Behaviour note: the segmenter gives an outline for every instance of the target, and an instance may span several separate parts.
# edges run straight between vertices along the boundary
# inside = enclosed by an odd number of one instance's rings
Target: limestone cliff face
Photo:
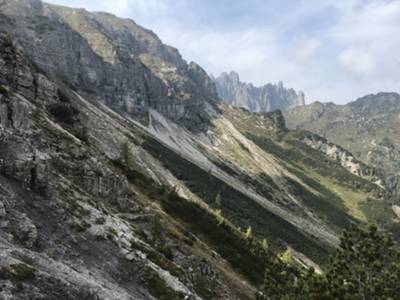
[[[256,87],[248,83],[241,82],[238,74],[233,71],[229,73],[222,73],[215,81],[218,93],[221,98],[233,105],[246,108],[253,112],[266,112],[278,109],[285,110],[296,107],[305,105],[305,97],[303,92],[296,93],[293,89],[286,89],[281,82],[277,85],[268,84],[261,87]]]
[[[90,96],[121,112],[125,112],[133,116],[143,115],[144,120],[150,107],[174,119],[186,123],[199,123],[196,113],[206,102],[217,98],[214,83],[199,66],[194,63],[187,64],[176,49],[163,44],[154,33],[139,26],[131,20],[118,18],[108,13],[90,13],[81,9],[74,9],[47,4],[37,0],[5,0],[0,3],[1,14],[0,19],[2,24],[1,31],[12,33],[16,41],[24,50],[40,69],[71,86],[78,86]]]
[[[323,153],[333,160],[337,161],[341,165],[352,173],[360,177],[365,178],[376,183],[381,186],[383,186],[382,179],[378,177],[375,170],[356,159],[351,153],[339,146],[335,144],[329,142],[324,138],[316,134],[310,134],[301,140],[310,147]]]

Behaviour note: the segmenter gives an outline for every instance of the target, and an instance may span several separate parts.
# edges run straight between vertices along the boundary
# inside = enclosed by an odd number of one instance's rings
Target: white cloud
[[[303,41],[301,41],[296,45],[295,52],[296,59],[300,61],[298,62],[304,63],[308,63],[314,59],[318,50],[321,48],[322,44],[321,40],[311,38]]]
[[[107,11],[119,16],[127,17],[128,15],[128,9],[129,5],[128,0],[105,0],[102,5],[103,5],[105,11]]]
[[[171,32],[169,27],[168,33],[161,35],[169,42],[174,42],[189,57],[200,61],[213,72],[217,72],[234,69],[239,71],[243,71],[252,68],[256,65],[263,65],[271,58],[275,56],[275,51],[276,39],[273,32],[266,28],[262,29],[251,29],[242,31],[224,32],[210,31],[206,30],[204,31],[200,30],[196,32],[189,31],[187,32],[183,29],[177,29]]]
[[[156,14],[160,15],[165,13],[168,9],[167,0],[104,0],[100,1],[88,0],[45,0],[46,2],[74,7],[82,7],[87,9],[91,11],[106,11],[112,13],[121,17],[131,17],[133,13],[137,17],[145,18],[150,15],[154,15]]]
[[[374,56],[370,53],[366,52],[365,50],[353,48],[350,48],[342,52],[341,52],[338,59],[341,66],[348,72],[356,78],[361,79],[368,78],[372,77],[373,73],[376,72],[377,66]]]
[[[242,79],[259,85],[269,82],[275,82],[282,79],[294,84],[299,74],[299,69],[296,63],[295,59],[291,59],[292,53],[282,50],[276,31],[268,27],[244,30],[239,30],[227,32],[215,31],[207,29],[200,29],[196,31],[186,29],[172,24],[169,24],[158,31],[164,42],[175,45],[180,50],[184,57],[189,58],[201,64],[207,71],[216,75],[224,71],[236,70],[240,75]],[[305,49],[301,59],[306,59],[305,56],[310,55],[312,51],[316,51],[316,45],[305,45],[310,49]]]
[[[161,15],[165,13],[168,9],[167,3],[163,0],[103,0],[105,10],[109,11],[119,16],[129,17],[133,13],[138,16],[143,17],[147,17],[150,11],[154,16],[154,14]]]
[[[398,54],[400,47],[400,1],[372,1],[366,3],[351,11],[344,14],[341,20],[332,31],[331,35],[337,45],[341,45],[344,49],[338,54],[338,59],[341,67],[350,75],[362,80],[388,80],[399,81],[400,73],[400,62]]]

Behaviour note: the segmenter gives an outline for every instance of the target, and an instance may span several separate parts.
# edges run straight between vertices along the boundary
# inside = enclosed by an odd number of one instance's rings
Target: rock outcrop
[[[302,139],[302,142],[314,149],[319,151],[323,153],[357,176],[370,180],[383,187],[383,183],[382,178],[378,177],[375,170],[356,159],[353,154],[339,146],[335,144],[331,143],[324,138],[316,134],[310,134]]]
[[[238,74],[232,71],[228,73],[223,73],[218,77],[215,80],[216,85],[219,96],[224,100],[233,105],[245,108],[252,112],[267,112],[279,109],[282,110],[286,110],[291,108],[305,105],[305,97],[303,92],[299,91],[298,93],[292,89],[286,89],[281,82],[277,85],[269,84],[260,87],[256,87],[249,83],[241,82]]]
[[[324,103],[316,102],[304,107],[300,107],[284,112],[288,127],[300,130],[305,129],[325,137],[329,141],[336,144],[349,151],[360,161],[375,168],[384,175],[387,188],[400,198],[400,181],[399,177],[400,165],[400,95],[396,93],[380,93],[372,95],[368,95],[357,100],[344,105],[337,105],[333,103]]]

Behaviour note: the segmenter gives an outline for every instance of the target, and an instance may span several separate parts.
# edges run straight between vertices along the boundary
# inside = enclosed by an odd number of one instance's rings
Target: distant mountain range
[[[275,84],[269,84],[259,87],[254,86],[253,84],[240,81],[239,74],[233,71],[228,73],[224,72],[219,77],[215,78],[215,82],[218,94],[222,99],[235,106],[242,107],[247,109],[252,112],[267,112],[279,109],[284,110],[305,105],[305,95],[302,91],[297,92],[293,89],[284,87],[282,82]]]
[[[358,99],[345,105],[337,105],[333,103],[324,103],[316,102],[306,106],[297,108],[284,112],[285,117],[288,127],[299,130],[308,130],[326,137],[330,141],[339,145],[353,153],[356,158],[370,165],[375,167],[385,174],[388,186],[394,190],[400,190],[399,176],[400,172],[400,95],[396,93],[380,93],[373,95],[368,95]]]

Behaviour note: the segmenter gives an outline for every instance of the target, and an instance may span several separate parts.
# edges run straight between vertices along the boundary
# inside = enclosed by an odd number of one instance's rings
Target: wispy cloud
[[[143,17],[147,17],[151,11],[151,15],[162,15],[166,13],[168,9],[167,1],[155,0],[102,0],[103,4],[106,10],[111,12],[119,16],[130,17],[132,12]]]
[[[357,10],[353,10],[344,14],[343,18],[334,28],[332,32],[332,37],[335,43],[342,46],[344,48],[339,55],[339,62],[342,68],[351,75],[360,80],[391,80],[399,82],[400,74],[400,61],[398,53],[400,46],[400,1],[378,1],[374,2],[369,2],[364,5],[359,5]]]

